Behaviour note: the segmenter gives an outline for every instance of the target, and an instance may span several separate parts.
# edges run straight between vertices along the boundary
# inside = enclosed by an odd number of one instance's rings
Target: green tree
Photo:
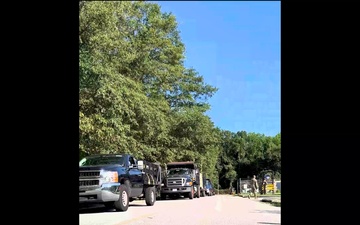
[[[215,93],[217,89],[205,83],[203,78],[193,69],[184,68],[184,55],[185,47],[181,41],[175,17],[168,13],[162,13],[159,5],[142,1],[138,2],[80,2],[80,28],[79,32],[80,52],[80,67],[79,71],[80,81],[80,151],[89,154],[123,152],[153,161],[159,161],[163,163],[175,160],[186,159],[200,160],[201,156],[216,148],[216,135],[212,133],[214,126],[205,113],[209,106],[206,101]],[[218,159],[216,154],[213,158]]]

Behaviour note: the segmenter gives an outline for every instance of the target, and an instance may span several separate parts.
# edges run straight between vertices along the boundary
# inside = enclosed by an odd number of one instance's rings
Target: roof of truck
[[[175,162],[167,163],[167,168],[190,168],[194,169],[196,168],[196,164],[192,161],[185,161],[183,162]]]
[[[86,158],[97,157],[120,157],[125,155],[129,155],[127,154],[96,154],[92,155],[86,156]]]
[[[173,162],[166,164],[168,165],[172,165],[187,164],[194,164],[194,162],[192,161],[185,161],[183,162]]]

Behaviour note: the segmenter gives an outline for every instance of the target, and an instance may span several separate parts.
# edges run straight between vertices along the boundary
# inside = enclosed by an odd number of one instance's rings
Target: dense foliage
[[[217,183],[217,178],[221,176],[221,186],[227,186],[237,177],[259,172],[265,168],[280,171],[280,135],[273,137],[243,132],[233,133],[216,128],[212,121],[205,113],[210,107],[206,100],[216,94],[217,88],[205,83],[204,78],[194,69],[184,67],[184,57],[185,47],[181,40],[174,14],[161,12],[160,5],[141,1],[123,1],[105,2],[79,2],[79,77],[80,81],[79,96],[80,137],[79,141],[80,157],[90,154],[107,153],[132,153],[135,157],[165,163],[172,161],[193,160],[199,164],[203,172]]]

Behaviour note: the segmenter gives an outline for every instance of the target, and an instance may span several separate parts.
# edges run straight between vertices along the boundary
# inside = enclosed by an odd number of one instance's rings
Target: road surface
[[[185,199],[169,200],[157,200],[154,206],[146,206],[145,201],[135,201],[131,202],[128,211],[124,212],[118,212],[111,210],[107,210],[101,206],[90,208],[85,208],[79,209],[79,224],[82,225],[169,225],[244,225],[270,224],[280,224],[280,216],[281,208],[273,206],[267,203],[263,203],[258,200],[244,198],[227,195],[216,195],[216,196],[196,198],[192,200]]]

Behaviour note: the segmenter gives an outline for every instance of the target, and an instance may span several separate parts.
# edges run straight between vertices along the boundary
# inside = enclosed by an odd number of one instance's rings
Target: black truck
[[[161,165],[141,160],[137,161],[134,157],[128,154],[103,154],[101,155],[94,155],[83,158],[79,163],[79,205],[92,204],[103,204],[108,208],[114,208],[118,211],[127,211],[130,201],[137,199],[145,199],[146,205],[150,206],[154,205],[156,198],[160,196],[161,180]]]
[[[195,163],[190,161],[186,162],[176,162],[168,163],[166,166],[167,171],[166,172],[166,176],[164,180],[164,185],[161,189],[161,199],[166,199],[167,196],[173,198],[181,196],[181,195],[190,199],[192,199],[195,197],[200,198],[200,184],[199,171]]]

